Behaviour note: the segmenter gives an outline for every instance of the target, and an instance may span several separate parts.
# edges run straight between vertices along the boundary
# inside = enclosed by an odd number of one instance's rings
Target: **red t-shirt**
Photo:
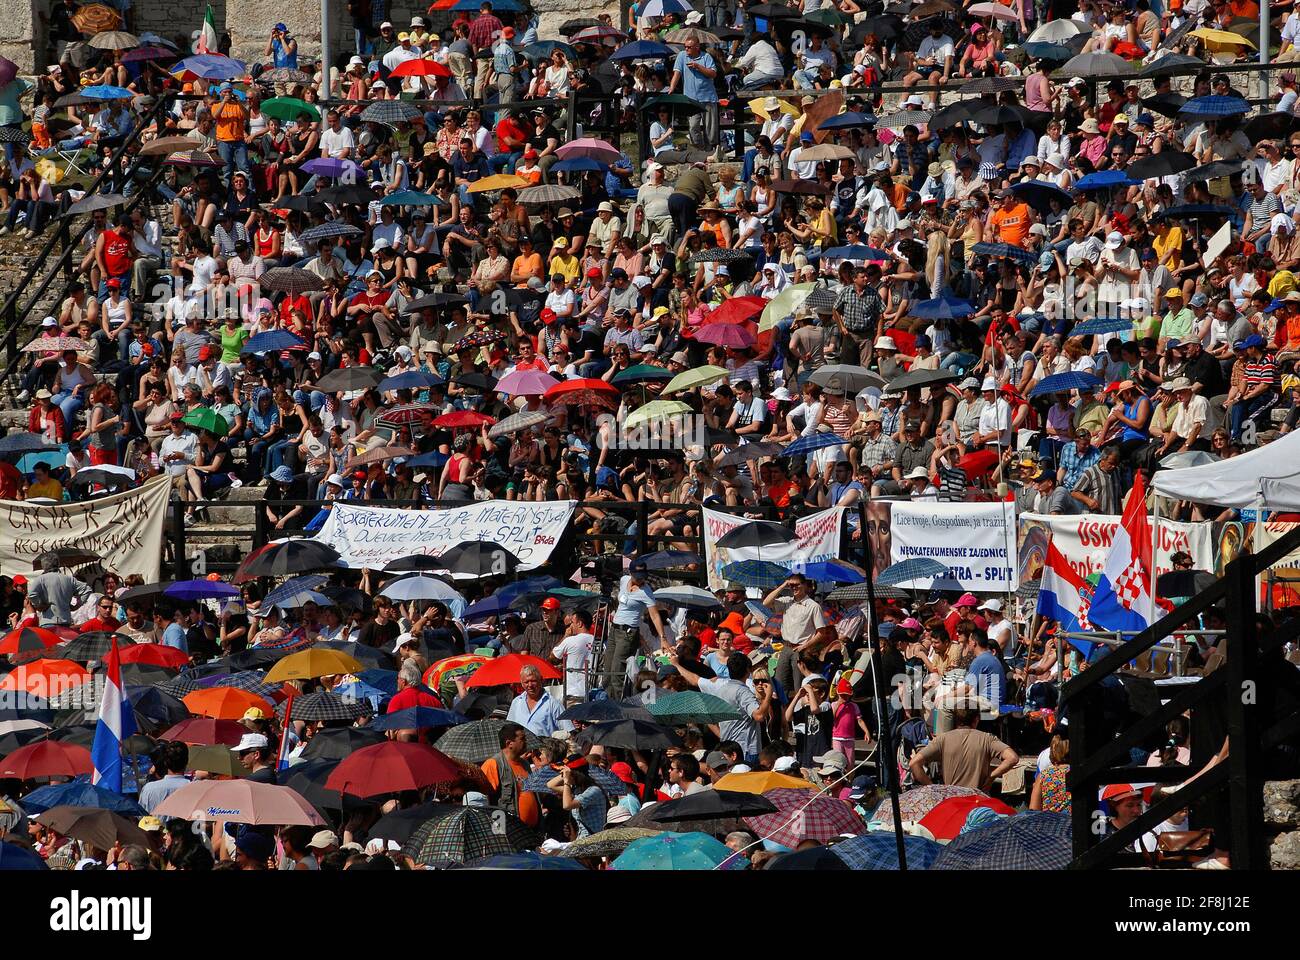
[[[17,499],[19,490],[23,479],[21,475],[13,465],[4,461],[0,461],[0,499],[11,500]]]
[[[950,613],[944,622],[950,638],[955,641],[958,638],[955,632],[957,625],[961,619],[959,613],[954,609]],[[987,630],[987,620],[981,616],[977,614],[972,619],[975,625],[982,630]]]
[[[522,143],[528,139],[531,131],[524,128],[507,116],[495,125],[495,131],[499,152],[510,153],[517,149],[522,149]],[[511,139],[515,140],[517,145],[512,145],[506,141]]]
[[[395,695],[389,702],[388,713],[394,713],[412,707],[421,706],[442,709],[444,705],[439,698],[430,691],[416,687],[406,687]]]
[[[306,317],[311,318],[314,314],[308,297],[304,294],[300,294],[297,298],[287,297],[282,300],[279,306],[279,314],[282,325],[287,327],[290,321],[291,314],[294,309],[300,310]]]
[[[104,232],[104,242],[103,257],[105,265],[111,277],[120,277],[131,271],[133,259],[133,245],[130,235],[124,237],[115,229],[111,229]]]
[[[382,305],[387,302],[391,295],[391,291],[382,291],[377,294],[371,294],[368,292],[362,292],[355,295],[349,303],[349,306],[364,305],[374,308]]]
[[[96,617],[85,621],[79,629],[80,633],[96,632],[100,631],[105,632],[115,632],[121,625],[119,621],[111,617],[106,618]]]

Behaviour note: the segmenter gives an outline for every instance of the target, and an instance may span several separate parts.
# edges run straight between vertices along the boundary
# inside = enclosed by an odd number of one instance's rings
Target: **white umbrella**
[[[422,600],[457,601],[462,604],[466,603],[463,596],[441,580],[428,576],[411,576],[392,581],[381,591],[381,595],[393,600],[404,601]]]
[[[988,17],[1009,22],[1017,22],[1019,18],[1014,10],[1002,4],[990,2],[975,3],[967,9],[967,14],[976,17]]]
[[[1071,19],[1058,19],[1042,24],[1029,35],[1026,42],[1065,42],[1078,35],[1086,34],[1091,32],[1090,28],[1078,21]]]
[[[655,600],[681,606],[707,609],[721,606],[721,602],[710,592],[701,588],[683,585],[662,589],[656,589],[653,593]]]

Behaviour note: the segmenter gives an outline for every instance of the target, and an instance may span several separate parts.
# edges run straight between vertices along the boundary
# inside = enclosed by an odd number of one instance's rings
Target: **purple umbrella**
[[[223,598],[238,597],[240,593],[239,589],[223,582],[204,580],[189,580],[175,582],[164,589],[163,594],[174,599],[187,600],[193,600],[209,598]]]
[[[543,394],[551,387],[560,382],[548,374],[535,370],[515,370],[502,377],[495,386],[496,391],[513,396],[539,396]]]
[[[149,45],[135,48],[124,53],[122,57],[122,62],[141,62],[153,60],[173,59],[177,56],[176,52],[165,47]]]
[[[339,178],[348,173],[359,179],[364,179],[364,175],[361,167],[353,161],[334,158],[316,158],[303,164],[301,170],[311,175],[333,178]]]

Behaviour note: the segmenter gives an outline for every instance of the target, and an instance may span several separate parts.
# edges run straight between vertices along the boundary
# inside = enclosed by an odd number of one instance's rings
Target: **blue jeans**
[[[600,377],[611,365],[611,361],[606,358],[599,358],[582,365],[579,370],[580,376],[584,378],[593,378]]]
[[[294,402],[310,412],[317,410],[324,404],[325,398],[325,394],[317,390],[307,391],[299,389],[294,391]],[[315,400],[318,396],[320,400]]]
[[[1234,442],[1240,440],[1243,428],[1247,420],[1255,420],[1258,414],[1275,405],[1277,401],[1276,393],[1266,392],[1250,399],[1240,400],[1235,403],[1231,410],[1231,436]]]
[[[250,175],[246,143],[242,140],[237,141],[217,141],[218,152],[225,165],[223,169],[223,175],[228,183],[236,169]]]
[[[268,476],[284,462],[284,453],[291,443],[291,439],[281,439],[270,444],[265,450],[263,468],[264,474]]]
[[[488,158],[489,166],[492,171],[497,173],[502,172],[514,173],[516,167],[520,159],[522,159],[522,151],[514,151],[507,153],[498,153]]]
[[[68,391],[61,391],[52,398],[52,402],[60,408],[65,424],[71,429],[75,416],[84,406],[83,394],[75,395]]]

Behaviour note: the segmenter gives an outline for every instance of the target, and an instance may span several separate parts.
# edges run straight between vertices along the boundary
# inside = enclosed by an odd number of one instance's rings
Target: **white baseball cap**
[[[1118,249],[1124,242],[1124,237],[1119,231],[1112,231],[1107,236],[1106,246],[1111,249]]]
[[[414,642],[414,638],[412,633],[407,632],[398,635],[391,652],[395,654],[403,645]]]
[[[231,751],[235,753],[241,753],[249,750],[269,747],[269,743],[268,739],[265,735],[256,733],[245,733],[241,738],[238,744],[232,747]]]
[[[1000,613],[1003,609],[1003,605],[1001,601],[995,598],[986,601],[977,608],[979,609],[992,611]]]

